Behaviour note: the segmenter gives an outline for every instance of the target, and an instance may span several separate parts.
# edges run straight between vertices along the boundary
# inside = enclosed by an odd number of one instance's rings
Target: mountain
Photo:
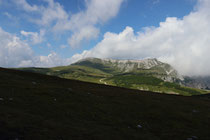
[[[115,139],[124,140],[174,140],[182,140],[195,139],[206,140],[210,139],[210,120],[210,102],[209,95],[201,96],[192,96],[188,97],[182,96],[161,94],[145,91],[135,90],[80,81],[67,79],[35,73],[0,68],[0,140],[84,140],[117,140]],[[49,71],[47,68],[43,70]]]
[[[106,69],[109,69],[113,71],[111,72],[126,73],[142,73],[142,71],[146,72],[156,77],[168,82],[174,82],[178,80],[183,80],[183,77],[179,75],[177,71],[172,67],[169,64],[163,63],[154,58],[154,59],[134,60],[121,60],[107,59],[89,58],[85,58],[87,59],[83,59],[73,64],[74,65],[90,66],[101,70],[106,72]]]
[[[183,77],[179,75],[177,71],[172,67],[168,64],[160,62],[156,59],[134,60],[121,60],[107,59],[91,58],[87,58],[79,61],[71,65],[67,66],[58,67],[50,68],[22,68],[21,70],[40,73],[50,75],[57,76],[63,78],[72,79],[91,82],[109,85],[130,88],[134,89],[152,91],[162,93],[174,94],[185,95],[195,95],[207,93],[205,91],[197,89],[189,88],[179,85],[183,81]]]
[[[182,82],[183,85],[190,87],[201,89],[210,90],[210,77],[208,76],[202,76],[204,77],[198,76],[192,76],[194,77],[185,76],[183,81]]]

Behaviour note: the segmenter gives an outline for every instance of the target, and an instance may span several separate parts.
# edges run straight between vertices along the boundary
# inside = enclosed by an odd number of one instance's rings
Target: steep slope
[[[142,91],[109,86],[59,78],[40,74],[19,71],[0,68],[0,90],[0,140],[16,140],[14,139],[36,140],[40,139],[47,140],[69,139],[76,140],[92,140],[96,139],[105,140],[114,140],[118,139],[123,140],[129,140],[127,139],[137,140],[141,139],[146,140],[176,140],[197,139],[206,140],[210,139],[210,124],[209,120],[210,116],[210,100],[203,96],[187,97],[172,95],[168,95]]]

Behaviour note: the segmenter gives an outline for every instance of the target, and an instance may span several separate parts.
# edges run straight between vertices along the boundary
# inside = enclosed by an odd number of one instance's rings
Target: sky
[[[70,64],[87,57],[109,58],[116,59],[135,59],[156,58],[163,62],[170,63],[181,75],[196,76],[210,76],[210,57],[209,53],[210,47],[210,0],[116,0],[25,0],[0,0],[0,67],[50,67]]]

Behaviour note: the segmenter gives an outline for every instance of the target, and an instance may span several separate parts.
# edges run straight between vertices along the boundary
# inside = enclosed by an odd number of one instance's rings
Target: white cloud
[[[56,22],[60,20],[64,20],[68,19],[68,15],[64,9],[63,6],[61,6],[58,2],[54,2],[54,0],[44,0],[49,4],[47,5],[49,6],[40,8],[41,10],[40,9],[41,15],[41,19],[35,20],[35,22],[41,25],[49,25],[53,23],[51,22]]]
[[[19,63],[23,60],[27,60],[31,58],[31,55],[33,55],[33,51],[31,49],[26,43],[22,41],[17,37],[14,35],[10,34],[6,32],[1,28],[0,29],[0,62],[0,66],[7,67],[18,66]]]
[[[47,47],[50,48],[53,46],[49,43],[47,43]]]
[[[119,11],[121,5],[124,0],[114,0],[116,1],[110,0],[105,0],[101,1],[95,0],[86,0],[86,5],[87,9],[78,13],[74,14],[70,17],[70,20],[65,20],[57,22],[57,23],[54,28],[54,30],[58,31],[69,30],[78,30],[82,27],[94,25],[99,23],[103,23],[116,16]]]
[[[14,67],[53,67],[57,66],[68,65],[70,64],[70,60],[68,59],[64,59],[59,56],[59,55],[54,52],[50,53],[49,55],[45,56],[33,56],[31,59],[19,61],[19,64],[16,66]]]
[[[30,21],[40,25],[46,26],[50,26],[53,22],[57,22],[59,20],[66,20],[68,17],[68,15],[64,9],[62,5],[61,6],[58,2],[54,2],[54,0],[42,0],[47,3],[47,6],[39,5],[31,5],[25,0],[16,0],[14,1],[18,8],[30,13],[35,13],[39,15],[38,18],[34,18],[34,17],[29,19]]]
[[[44,40],[45,30],[40,30],[40,32],[39,33],[35,32],[27,32],[22,30],[21,33],[22,35],[30,39],[28,40],[33,44],[35,45],[36,44],[42,43]]]
[[[33,65],[31,66],[42,67],[51,67],[65,65],[71,64],[70,63],[68,59],[64,59],[59,56],[59,55],[54,52],[51,53],[47,56],[38,56],[33,58],[29,64]],[[22,66],[26,66],[27,68],[28,64],[26,62],[26,65],[22,65]]]
[[[210,0],[199,0],[195,10],[188,15],[180,19],[173,17],[168,17],[165,22],[161,22],[159,27],[147,27],[144,32],[137,32],[136,35],[131,27],[126,27],[126,29],[119,34],[107,32],[104,36],[104,39],[93,48],[90,50],[85,50],[83,53],[74,55],[71,59],[71,62],[73,62],[86,57],[112,58],[125,59],[141,59],[149,57],[155,57],[174,66],[181,74],[186,75],[210,75],[210,57],[209,53],[210,47],[210,7]]]
[[[10,14],[7,12],[3,13],[3,14],[10,19],[14,19],[14,17]],[[1,3],[1,2],[0,1],[0,3]]]
[[[99,30],[96,26],[99,24],[102,24],[107,21],[116,16],[119,11],[121,5],[123,1],[124,0],[105,0],[101,1],[97,0],[86,0],[86,5],[87,9],[71,16],[69,20],[61,20],[57,22],[53,29],[57,32],[58,31],[65,31],[69,30],[73,32],[73,34],[68,40],[69,43],[71,47],[79,46],[81,42],[85,41],[86,40],[90,40],[95,38],[98,36]]]
[[[57,54],[53,52],[47,56],[36,56],[30,46],[25,42],[15,35],[9,33],[5,31],[0,27],[0,66],[3,67],[27,67],[31,66],[44,67],[49,67],[61,65],[67,65],[69,64],[69,60],[60,58]]]
[[[75,32],[68,40],[68,42],[70,45],[70,46],[74,47],[78,47],[79,44],[84,40],[88,41],[88,40],[92,39],[97,38],[97,37],[99,33],[99,29],[92,26],[87,26],[85,27],[81,27],[80,31],[79,32]]]
[[[31,5],[25,0],[17,0],[19,1],[15,1],[16,5],[20,8],[21,8],[25,11],[30,13],[35,12],[35,13],[40,15],[38,19],[33,17],[29,19],[30,21],[43,26],[48,27],[52,27],[55,34],[65,32],[71,32],[73,34],[69,37],[68,41],[70,46],[72,47],[76,47],[82,44],[81,43],[81,42],[90,40],[94,39],[99,36],[98,35],[100,30],[97,26],[100,24],[102,24],[107,21],[116,16],[119,11],[121,5],[124,0],[84,0],[86,5],[86,10],[71,15],[65,11],[63,6],[59,3],[54,1],[55,0],[44,0],[47,4],[47,6],[39,5]]]
[[[14,1],[19,7],[23,8],[23,10],[30,12],[38,11],[39,10],[38,6],[34,5],[32,6],[29,4],[28,3],[26,0],[14,0]]]
[[[154,0],[153,3],[153,5],[155,5],[161,2],[159,1],[161,0]]]
[[[67,48],[67,46],[65,45],[61,45],[60,48],[63,49]]]

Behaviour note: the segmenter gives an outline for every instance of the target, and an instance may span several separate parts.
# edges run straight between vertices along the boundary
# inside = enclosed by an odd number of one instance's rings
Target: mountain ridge
[[[128,72],[132,72],[133,70],[138,68],[148,70],[156,66],[158,66],[162,68],[162,72],[164,72],[165,73],[160,73],[154,76],[161,79],[167,82],[175,82],[185,86],[195,88],[207,90],[210,90],[210,76],[200,77],[202,76],[190,76],[180,75],[177,70],[173,68],[170,64],[164,63],[160,61],[156,58],[151,58],[138,60],[132,59],[111,59],[107,58],[103,59],[91,57],[88,58],[82,59],[75,63],[73,64],[80,64],[81,62],[88,61],[106,64],[113,65],[113,67],[116,67],[120,69],[120,72],[124,72],[122,73]]]
[[[124,73],[129,72],[138,71],[138,69],[141,69],[148,70],[152,68],[157,67],[161,68],[161,72],[158,73],[160,73],[166,75],[162,77],[160,76],[157,78],[160,78],[165,81],[170,82],[174,82],[175,80],[179,80],[181,81],[185,79],[180,75],[178,73],[172,66],[166,63],[164,63],[155,58],[151,58],[139,60],[127,59],[122,60],[114,59],[104,59],[89,57],[91,58],[88,58],[82,59],[72,65],[76,65],[85,64],[82,62],[86,62],[89,61],[93,63],[102,63],[102,64],[110,66],[110,67],[119,69],[119,71]]]
[[[20,70],[40,73],[50,75],[57,76],[62,78],[79,80],[84,81],[102,84],[115,86],[128,88],[155,92],[173,94],[186,95],[188,96],[193,95],[197,95],[206,93],[205,91],[186,87],[182,86],[181,83],[183,79],[173,67],[168,64],[161,62],[156,59],[136,60],[120,60],[108,59],[90,58],[86,58],[67,66],[63,66],[51,68],[24,68]]]

